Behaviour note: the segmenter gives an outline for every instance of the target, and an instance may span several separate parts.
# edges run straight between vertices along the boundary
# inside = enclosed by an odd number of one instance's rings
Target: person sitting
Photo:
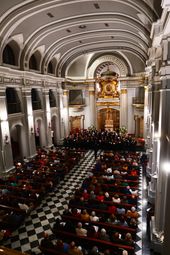
[[[69,248],[69,244],[68,243],[64,243],[61,239],[58,239],[56,242],[55,249],[58,251],[62,252],[67,253]]]
[[[137,202],[137,197],[134,193],[132,196],[128,197],[128,203],[131,204],[136,204]]]
[[[90,217],[90,221],[94,221],[95,222],[99,221],[99,217],[97,216],[96,215],[95,211],[92,211]]]
[[[122,255],[128,255],[128,251],[124,250],[122,251]]]
[[[125,208],[124,208],[121,206],[120,205],[117,209],[117,214],[120,215],[125,215],[126,211]]]
[[[90,191],[89,200],[93,200],[92,201],[96,199],[96,196],[93,190]]]
[[[90,220],[90,216],[86,209],[85,208],[81,214],[81,220],[85,221],[89,221]]]
[[[131,233],[126,233],[125,237],[124,242],[126,245],[134,245],[134,239],[133,241]]]
[[[131,218],[128,224],[128,226],[132,228],[136,228],[137,226],[137,220],[135,218]]]
[[[88,255],[99,255],[100,254],[97,246],[93,246],[92,248],[88,253]]]
[[[131,207],[131,210],[128,210],[126,216],[126,217],[130,219],[133,218],[137,219],[139,217],[139,213],[137,212],[135,207]]]
[[[112,214],[116,214],[117,209],[116,206],[112,205],[109,205],[108,208],[108,212]]]
[[[55,249],[55,246],[49,238],[49,236],[47,232],[44,232],[43,235],[44,238],[41,240],[40,246],[43,248],[51,249]]]
[[[86,202],[89,198],[89,195],[86,189],[85,188],[82,194],[82,196]]]
[[[86,229],[82,227],[82,223],[80,222],[78,222],[76,230],[76,234],[79,236],[87,236],[87,230]]]
[[[29,206],[27,204],[23,203],[18,203],[19,208],[27,213],[29,210]]]
[[[126,220],[124,215],[120,215],[118,218],[118,220],[117,224],[123,226],[127,227],[128,225],[127,221]]]
[[[104,201],[112,201],[112,199],[107,191],[106,193],[105,191]]]
[[[68,254],[73,255],[83,255],[83,254],[80,248],[76,246],[75,242],[73,240],[70,244],[69,248],[68,249]]]
[[[121,234],[118,232],[117,232],[113,233],[113,235],[111,236],[111,240],[112,242],[121,243],[122,239],[121,238]]]
[[[64,226],[64,231],[72,233],[75,233],[75,227],[72,221],[71,220],[67,220]]]
[[[112,172],[112,167],[111,169],[110,167],[106,169],[106,173],[109,174],[113,173]]]
[[[104,228],[103,227],[100,231],[99,235],[99,239],[106,241],[110,241],[110,237],[109,236]]]
[[[73,217],[77,217],[80,218],[81,216],[81,215],[77,208],[72,208],[71,210],[71,214]]]
[[[109,249],[106,249],[103,254],[104,255],[111,255],[111,253]]]
[[[104,200],[104,196],[102,190],[101,192],[100,190],[99,195],[97,195],[96,199],[100,202]]]
[[[121,200],[118,194],[116,194],[112,197],[112,201],[115,203],[121,203]]]
[[[98,227],[97,226],[93,226],[92,223],[89,223],[87,226],[87,236],[91,238],[97,238],[98,235],[97,230],[98,232]]]
[[[117,224],[117,222],[118,222],[116,217],[115,214],[112,213],[107,220],[108,223]]]

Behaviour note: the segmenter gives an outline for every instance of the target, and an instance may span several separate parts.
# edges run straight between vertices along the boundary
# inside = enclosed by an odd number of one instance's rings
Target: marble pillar
[[[7,171],[11,170],[14,166],[13,165],[13,158],[11,144],[10,134],[8,118],[6,99],[5,89],[1,88],[0,91],[0,170],[1,175],[5,175]]]
[[[158,174],[157,187],[156,191],[155,212],[155,227],[158,234],[162,233],[166,230],[168,233],[167,227],[167,223],[169,227],[169,225],[170,203],[168,191],[170,186],[169,175],[170,174],[166,172],[170,170],[170,169],[167,168],[170,168],[167,164],[170,160],[169,156],[170,150],[170,144],[169,140],[170,134],[170,116],[169,112],[170,106],[170,90],[164,89],[162,89],[160,95],[160,109],[159,122],[160,142],[159,163]],[[170,250],[170,242],[168,243],[169,236],[165,235],[166,245],[166,249],[164,250],[168,249],[168,253],[166,250],[164,254],[168,254]]]
[[[121,89],[120,96],[120,127],[121,127],[125,126],[127,129],[127,114],[128,110],[126,109],[128,109],[127,104],[127,89]]]
[[[52,138],[51,127],[52,129],[51,124],[51,112],[49,98],[49,89],[44,89],[43,92],[44,100],[44,104],[45,108],[44,106],[45,122],[45,127],[46,131],[45,129],[46,139],[46,147],[50,148],[52,145]]]
[[[35,134],[34,125],[34,121],[32,105],[31,88],[22,88],[22,92],[24,108],[26,113],[25,116],[25,130],[28,147],[27,146],[27,151],[25,155],[26,157],[30,157],[30,158],[35,156],[36,154]]]
[[[62,98],[63,104],[61,110],[61,115],[62,135],[63,138],[69,135],[70,130],[69,123],[69,92],[68,90],[64,90],[63,93]]]
[[[90,122],[90,126],[95,126],[96,128],[96,111],[95,96],[95,91],[91,91],[90,89],[89,94],[89,108]]]

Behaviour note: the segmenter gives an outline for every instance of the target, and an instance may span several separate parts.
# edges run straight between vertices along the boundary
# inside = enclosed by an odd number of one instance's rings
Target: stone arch
[[[57,114],[52,114],[51,119],[51,125],[52,137],[52,141],[54,145],[55,145],[59,144],[60,134],[59,118]]]
[[[94,78],[94,75],[96,70],[98,66],[105,62],[110,62],[114,64],[115,68],[115,72],[119,74],[119,76],[127,76],[128,72],[128,69],[124,62],[122,60],[115,56],[109,55],[104,55],[106,56],[102,56],[95,60],[89,68],[87,74],[88,78]]]
[[[46,146],[45,132],[45,128],[43,120],[41,117],[36,117],[34,123],[35,137],[35,141],[36,147],[42,147]]]
[[[16,66],[19,66],[19,62],[20,52],[20,46],[16,41],[12,39],[12,40],[7,43],[5,47],[2,54],[2,63],[5,64]]]
[[[20,160],[27,156],[28,154],[28,152],[26,146],[25,147],[26,141],[26,131],[22,123],[19,121],[20,122],[15,122],[11,125],[10,130],[11,145],[13,157],[13,160]]]

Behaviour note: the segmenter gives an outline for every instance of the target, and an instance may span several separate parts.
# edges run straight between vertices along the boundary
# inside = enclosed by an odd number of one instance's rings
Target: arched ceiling
[[[46,73],[48,63],[56,57],[57,61],[56,76],[64,75],[67,66],[81,56],[85,54],[91,54],[95,60],[95,54],[112,54],[116,53],[126,57],[126,62],[130,61],[132,66],[135,58],[135,65],[143,63],[144,65],[147,58],[148,49],[151,43],[150,38],[150,32],[152,23],[158,19],[161,11],[160,4],[161,0],[69,0],[51,0],[47,1],[43,0],[1,0],[0,17],[0,55],[2,64],[2,53],[5,46],[8,42],[14,38],[20,38],[21,49],[19,62],[21,70],[28,70],[28,63],[31,56],[37,49],[41,52],[42,57],[40,71]]]

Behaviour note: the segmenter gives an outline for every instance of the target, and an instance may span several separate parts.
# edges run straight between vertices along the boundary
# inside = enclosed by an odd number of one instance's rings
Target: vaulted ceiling
[[[46,73],[49,62],[55,60],[56,66],[56,70],[55,75],[60,76],[64,75],[67,67],[83,56],[86,56],[89,65],[99,57],[106,55],[113,55],[122,59],[131,66],[134,72],[140,72],[144,68],[147,57],[148,48],[151,46],[150,34],[152,23],[160,17],[161,9],[160,0],[66,0],[51,0],[47,1],[43,0],[1,0],[0,9],[0,60],[2,66],[2,53],[6,45],[12,41],[17,42],[20,47],[19,58],[18,63],[19,69],[28,70],[29,59],[34,52],[38,51],[41,56],[41,62],[40,73]]]

